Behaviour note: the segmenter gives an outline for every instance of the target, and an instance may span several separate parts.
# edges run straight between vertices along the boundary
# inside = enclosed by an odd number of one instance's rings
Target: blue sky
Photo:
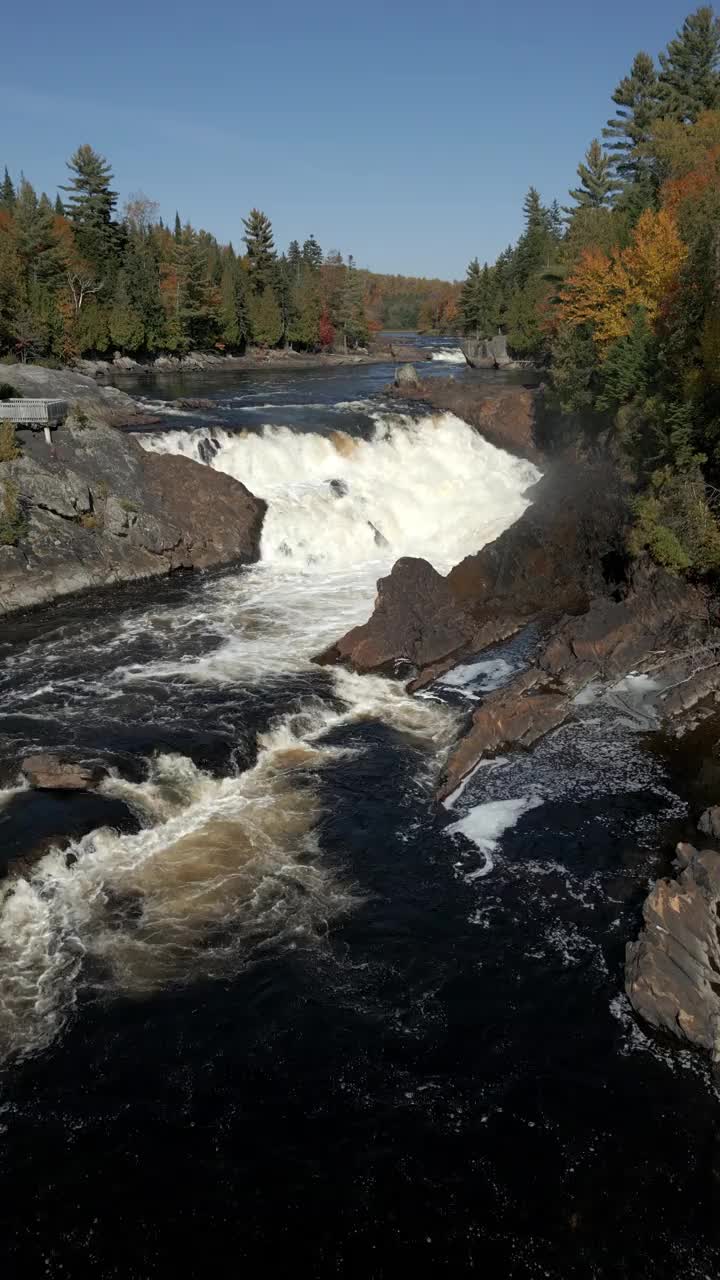
[[[87,141],[111,160],[121,198],[139,189],[159,202],[164,217],[181,216],[239,245],[242,216],[255,204],[270,215],[279,247],[314,232],[323,247],[352,252],[360,265],[384,271],[459,278],[473,255],[490,260],[520,232],[522,195],[533,183],[547,200],[565,198],[585,149],[610,114],[610,94],[640,47],[654,54],[668,42],[694,4],[661,0],[608,0],[592,6],[585,0],[516,0],[512,2],[365,0],[363,4],[218,1],[205,7],[194,0],[126,0],[122,6],[36,0],[31,19],[15,4],[3,20],[3,72],[0,81],[0,162],[53,195],[66,176],[65,161],[77,144]]]

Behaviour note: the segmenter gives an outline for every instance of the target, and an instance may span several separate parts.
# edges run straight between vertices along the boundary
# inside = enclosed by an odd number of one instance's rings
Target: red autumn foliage
[[[331,321],[328,309],[324,308],[320,317],[319,326],[319,337],[320,343],[323,349],[331,349],[335,343],[336,331]]]

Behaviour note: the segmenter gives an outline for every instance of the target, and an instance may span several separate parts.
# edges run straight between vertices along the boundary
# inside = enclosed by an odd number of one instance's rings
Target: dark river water
[[[529,753],[510,753],[483,765],[443,808],[431,797],[444,752],[480,698],[526,664],[539,637],[532,633],[466,663],[420,699],[390,681],[313,667],[309,656],[371,611],[375,581],[401,553],[423,554],[443,570],[518,518],[535,469],[491,448],[451,414],[427,417],[383,400],[388,367],[123,381],[161,412],[163,425],[143,435],[144,448],[186,454],[237,476],[270,503],[260,563],[252,569],[169,579],[51,608],[5,627],[0,643],[0,846],[5,874],[0,893],[0,1249],[4,1276],[148,1278],[245,1274],[385,1277],[412,1273],[498,1277],[714,1277],[718,1274],[720,1162],[717,1084],[705,1059],[651,1033],[634,1019],[623,993],[623,959],[651,879],[669,869],[673,839],[689,831],[689,752],[669,753],[643,717],[643,680],[584,692],[573,719]],[[113,773],[97,794],[60,797],[22,790],[17,765],[31,748],[76,747],[109,758]],[[465,374],[442,342],[431,372]],[[178,412],[178,395],[214,400],[214,410]]]

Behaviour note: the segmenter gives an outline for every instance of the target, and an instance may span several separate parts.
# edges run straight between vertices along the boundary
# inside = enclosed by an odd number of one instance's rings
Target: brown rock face
[[[335,644],[313,659],[320,664],[343,663],[362,673],[371,671],[392,673],[400,662],[422,667],[439,663],[464,649],[471,640],[476,628],[472,620],[459,605],[442,576],[427,562],[421,559],[406,557],[397,561],[390,575],[379,580],[375,609],[369,621],[353,629]]]
[[[539,392],[536,388],[501,385],[491,388],[472,379],[464,380],[434,378],[424,380],[416,388],[402,386],[402,398],[419,400],[441,411],[452,412],[475,428],[492,444],[514,455],[536,462],[542,460],[536,437],[536,415]]]
[[[635,1010],[650,1023],[710,1052],[715,1060],[720,1059],[720,943],[718,939],[718,908],[720,904],[720,854],[712,850],[698,851],[688,845],[679,845],[678,860],[683,869],[676,879],[659,880],[643,905],[644,929],[638,941],[628,944],[626,952],[626,992]]]
[[[511,634],[535,614],[554,615],[585,610],[594,592],[608,589],[602,570],[606,559],[618,554],[624,533],[624,506],[616,485],[612,486],[604,468],[557,467],[534,488],[535,501],[512,527],[476,554],[463,560],[444,580],[426,561],[401,559],[379,586],[375,612],[367,624],[352,630],[315,660],[325,662],[343,662],[359,671],[392,671],[395,663],[405,661],[421,670],[432,665],[440,675],[438,664],[451,657],[474,652]]]
[[[253,495],[240,482],[225,474],[199,465],[192,460],[178,455],[147,454],[143,461],[148,492],[158,502],[163,515],[177,523],[182,512],[183,544],[192,567],[201,568],[231,560],[247,562],[257,559],[259,540],[267,504]]]
[[[472,726],[459,743],[448,762],[443,780],[436,797],[442,800],[451,794],[482,757],[508,745],[529,747],[567,718],[570,708],[570,698],[561,690],[552,690],[539,669],[533,668],[521,674],[506,687],[487,696],[473,717]]]
[[[85,790],[94,789],[107,774],[107,769],[101,764],[76,761],[60,756],[48,754],[37,754],[22,761],[21,770],[33,788],[45,790]]]

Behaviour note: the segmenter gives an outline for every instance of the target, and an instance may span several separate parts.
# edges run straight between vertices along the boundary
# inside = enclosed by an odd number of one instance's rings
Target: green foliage
[[[605,154],[598,140],[593,139],[586,153],[585,161],[580,163],[577,172],[580,179],[580,186],[569,193],[579,207],[598,209],[611,205],[613,194],[620,190],[621,184],[613,177],[610,158]]]
[[[552,384],[562,411],[567,414],[591,410],[595,401],[595,388],[597,381],[599,364],[597,350],[589,328],[585,326],[576,328],[564,327],[556,333],[551,349],[552,362],[551,367]]]
[[[634,556],[646,549],[658,563],[675,572],[691,572],[697,575],[715,574],[720,570],[720,527],[712,508],[707,489],[699,469],[695,467],[681,473],[667,468],[653,474],[648,490],[634,501],[635,521],[629,537],[629,549]]]
[[[242,220],[245,230],[244,240],[246,245],[251,289],[253,294],[260,294],[274,284],[276,256],[271,222],[267,216],[257,209],[252,209],[247,218]]]
[[[602,131],[606,148],[612,157],[615,172],[622,183],[630,187],[643,182],[644,164],[642,157],[642,146],[647,143],[653,123],[661,113],[657,72],[654,61],[646,52],[639,52],[634,59],[630,74],[623,78],[611,97],[618,109]]]
[[[68,216],[74,227],[78,245],[83,256],[97,267],[112,266],[119,243],[118,228],[114,221],[118,194],[110,187],[113,179],[111,167],[103,157],[86,144],[79,147],[73,155],[67,165],[71,175],[69,183],[60,188],[68,193],[68,198],[65,202]]]
[[[6,462],[14,460],[22,456],[22,452],[17,441],[15,424],[9,421],[0,421],[0,462]]]
[[[481,270],[477,257],[469,265],[466,278],[460,294],[459,310],[462,329],[467,334],[471,334],[477,338],[491,338],[496,332],[500,322],[500,300],[498,284],[495,269],[489,268],[486,262]]]
[[[12,479],[0,480],[2,488],[2,499],[0,503],[0,546],[15,546],[28,531],[28,522],[21,505],[18,486]]]
[[[644,310],[639,308],[630,334],[611,344],[602,365],[601,372],[601,390],[595,401],[595,407],[601,411],[616,410],[635,397],[643,398],[647,394],[656,356],[656,342],[647,322]]]
[[[660,54],[659,86],[662,115],[672,115],[676,120],[694,122],[702,112],[720,107],[720,20],[716,18],[711,7],[703,6],[686,18],[675,39],[669,42],[666,52]]]
[[[0,382],[0,402],[12,399],[20,399],[23,397],[12,384],[5,382]]]
[[[271,288],[266,288],[264,292],[253,295],[250,300],[250,317],[251,329],[254,341],[261,346],[274,347],[280,340],[283,333],[283,319],[274,292]]]

